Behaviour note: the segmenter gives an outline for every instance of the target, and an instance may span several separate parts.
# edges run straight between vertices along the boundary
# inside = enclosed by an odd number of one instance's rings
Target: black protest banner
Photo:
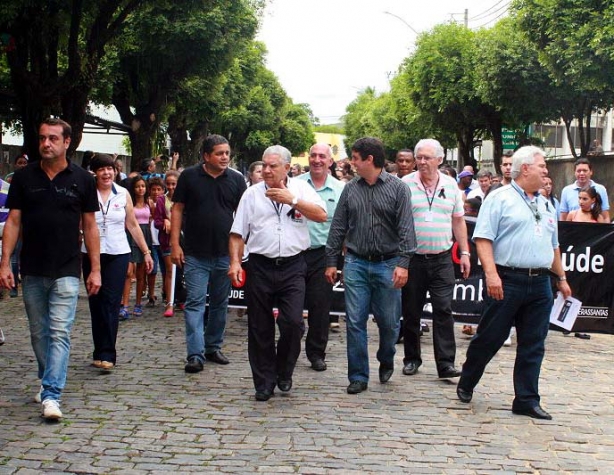
[[[559,240],[563,264],[574,297],[582,302],[582,307],[572,331],[587,332],[614,333],[614,225],[585,223],[559,222]],[[452,310],[456,321],[464,323],[477,323],[481,312],[484,287],[483,272],[479,262],[474,244],[470,242],[471,260],[471,276],[465,280],[460,277],[460,256],[456,242],[453,247],[452,258],[455,264],[456,281],[453,296]],[[333,303],[331,313],[341,315],[345,312],[343,283],[339,282],[335,285]],[[245,308],[244,286],[240,288],[232,287],[228,306]],[[472,236],[475,223],[467,222],[468,234]]]

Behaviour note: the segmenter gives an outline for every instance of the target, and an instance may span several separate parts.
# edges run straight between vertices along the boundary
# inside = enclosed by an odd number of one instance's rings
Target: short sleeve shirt
[[[308,222],[311,244],[311,248],[325,247],[331,223],[345,183],[336,179],[329,175],[321,188],[317,190],[314,189],[324,202],[327,209],[327,219],[324,223],[319,223],[312,221]],[[297,179],[305,181],[313,187],[314,187],[309,173],[304,173],[297,177]]]
[[[241,236],[246,243],[250,254],[260,254],[270,258],[285,257],[290,257],[310,248],[308,221],[299,211],[285,204],[278,207],[274,202],[265,196],[266,184],[262,182],[248,188],[242,198],[232,227],[231,232]],[[286,187],[299,199],[314,203],[326,211],[326,205],[311,186],[298,178],[289,178]]]
[[[99,208],[94,178],[89,172],[69,162],[67,168],[60,172],[51,180],[42,169],[39,162],[35,162],[16,172],[11,183],[7,200],[7,208],[21,210],[22,235],[21,274],[46,277],[55,279],[65,277],[79,277],[80,273],[80,221],[83,213],[96,212]]]
[[[568,212],[579,208],[579,204],[578,197],[581,187],[575,182],[565,187],[564,187],[561,193],[560,212],[568,213]],[[602,211],[609,211],[609,202],[606,187],[591,180],[589,186],[594,187],[601,197],[602,201]]]
[[[558,226],[555,207],[542,196],[538,194],[531,198],[513,180],[512,183],[497,189],[490,193],[481,208],[472,238],[482,238],[492,241],[495,264],[504,266],[524,268],[550,268],[554,258],[554,249],[559,248],[558,237]],[[538,220],[531,205],[538,206],[536,210],[539,214]]]
[[[464,215],[462,192],[458,187],[454,179],[439,172],[439,181],[433,195],[427,195],[418,172],[414,172],[402,179],[410,188],[412,197],[411,201],[417,242],[417,254],[436,254],[446,251],[452,247],[453,240],[452,217],[460,217]]]
[[[202,163],[185,169],[179,177],[176,189],[173,195],[173,202],[184,204],[183,228],[184,236],[184,253],[191,256],[205,258],[229,256],[228,246],[229,234],[233,221],[233,215],[246,188],[246,183],[241,174],[231,169],[226,169],[222,174],[215,178],[206,173]]]

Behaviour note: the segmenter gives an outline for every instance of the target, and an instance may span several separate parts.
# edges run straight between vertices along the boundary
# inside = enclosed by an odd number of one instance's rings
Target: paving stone
[[[61,473],[108,473],[132,475],[179,473],[289,473],[312,474],[417,473],[457,474],[548,473],[614,473],[614,395],[611,366],[614,349],[614,336],[594,334],[589,342],[564,336],[557,332],[550,332],[540,385],[544,407],[555,417],[552,422],[511,415],[512,376],[515,347],[503,348],[489,366],[469,405],[456,401],[455,381],[438,381],[433,361],[431,333],[422,338],[424,363],[419,373],[409,378],[401,374],[403,346],[397,346],[396,371],[388,385],[377,381],[377,328],[369,322],[371,379],[368,391],[355,396],[347,395],[347,365],[344,333],[331,334],[327,353],[328,371],[315,373],[302,353],[297,364],[292,391],[263,403],[256,401],[247,356],[245,318],[229,313],[224,349],[232,363],[226,366],[207,363],[202,373],[187,376],[183,370],[185,347],[183,314],[171,319],[161,317],[158,309],[145,308],[144,317],[121,323],[118,341],[118,366],[108,375],[91,367],[91,334],[85,293],[78,301],[78,315],[74,326],[68,379],[62,402],[64,420],[50,425],[40,418],[40,406],[30,401],[39,386],[22,303],[18,298],[2,301],[3,314],[18,316],[1,320],[7,341],[0,349],[0,373],[3,383],[0,395],[0,474]],[[462,364],[468,343],[457,328],[457,365]]]

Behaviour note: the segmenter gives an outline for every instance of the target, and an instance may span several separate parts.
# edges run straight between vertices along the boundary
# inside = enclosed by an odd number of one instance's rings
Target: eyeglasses
[[[434,159],[438,157],[419,155],[418,155],[414,157],[416,161],[429,161]]]

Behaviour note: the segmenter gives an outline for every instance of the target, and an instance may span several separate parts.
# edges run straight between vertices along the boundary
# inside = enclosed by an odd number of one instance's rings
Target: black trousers
[[[119,322],[119,313],[126,274],[129,262],[130,254],[113,255],[107,254],[100,254],[101,270],[101,287],[98,294],[88,297],[91,317],[92,335],[94,344],[93,359],[116,363],[116,344]],[[84,281],[86,281],[91,271],[90,259],[84,256],[82,263]]]
[[[431,302],[433,309],[433,336],[434,354],[438,372],[455,363],[456,346],[454,334],[454,322],[451,306],[455,281],[453,264],[449,251],[440,256],[426,257],[415,254],[411,261],[409,269],[409,279],[402,292],[402,302],[404,346],[404,363],[414,362],[420,365],[422,363],[420,337],[420,319],[426,300],[427,291],[430,292]]]
[[[333,296],[333,286],[327,282],[324,274],[326,263],[325,246],[303,252],[307,268],[306,281],[305,308],[308,312],[308,329],[305,344],[306,355],[309,361],[313,361],[317,359],[325,359],[329,333],[330,312]]]
[[[248,317],[248,355],[256,391],[274,390],[278,379],[290,379],[301,351],[301,341],[304,331],[304,324],[302,315],[305,292],[306,265],[302,253],[277,265],[276,260],[257,255],[251,254],[246,265],[247,273],[245,285]],[[273,306],[278,306],[279,312],[276,322],[273,316]],[[279,341],[275,344],[275,322],[279,329]]]

